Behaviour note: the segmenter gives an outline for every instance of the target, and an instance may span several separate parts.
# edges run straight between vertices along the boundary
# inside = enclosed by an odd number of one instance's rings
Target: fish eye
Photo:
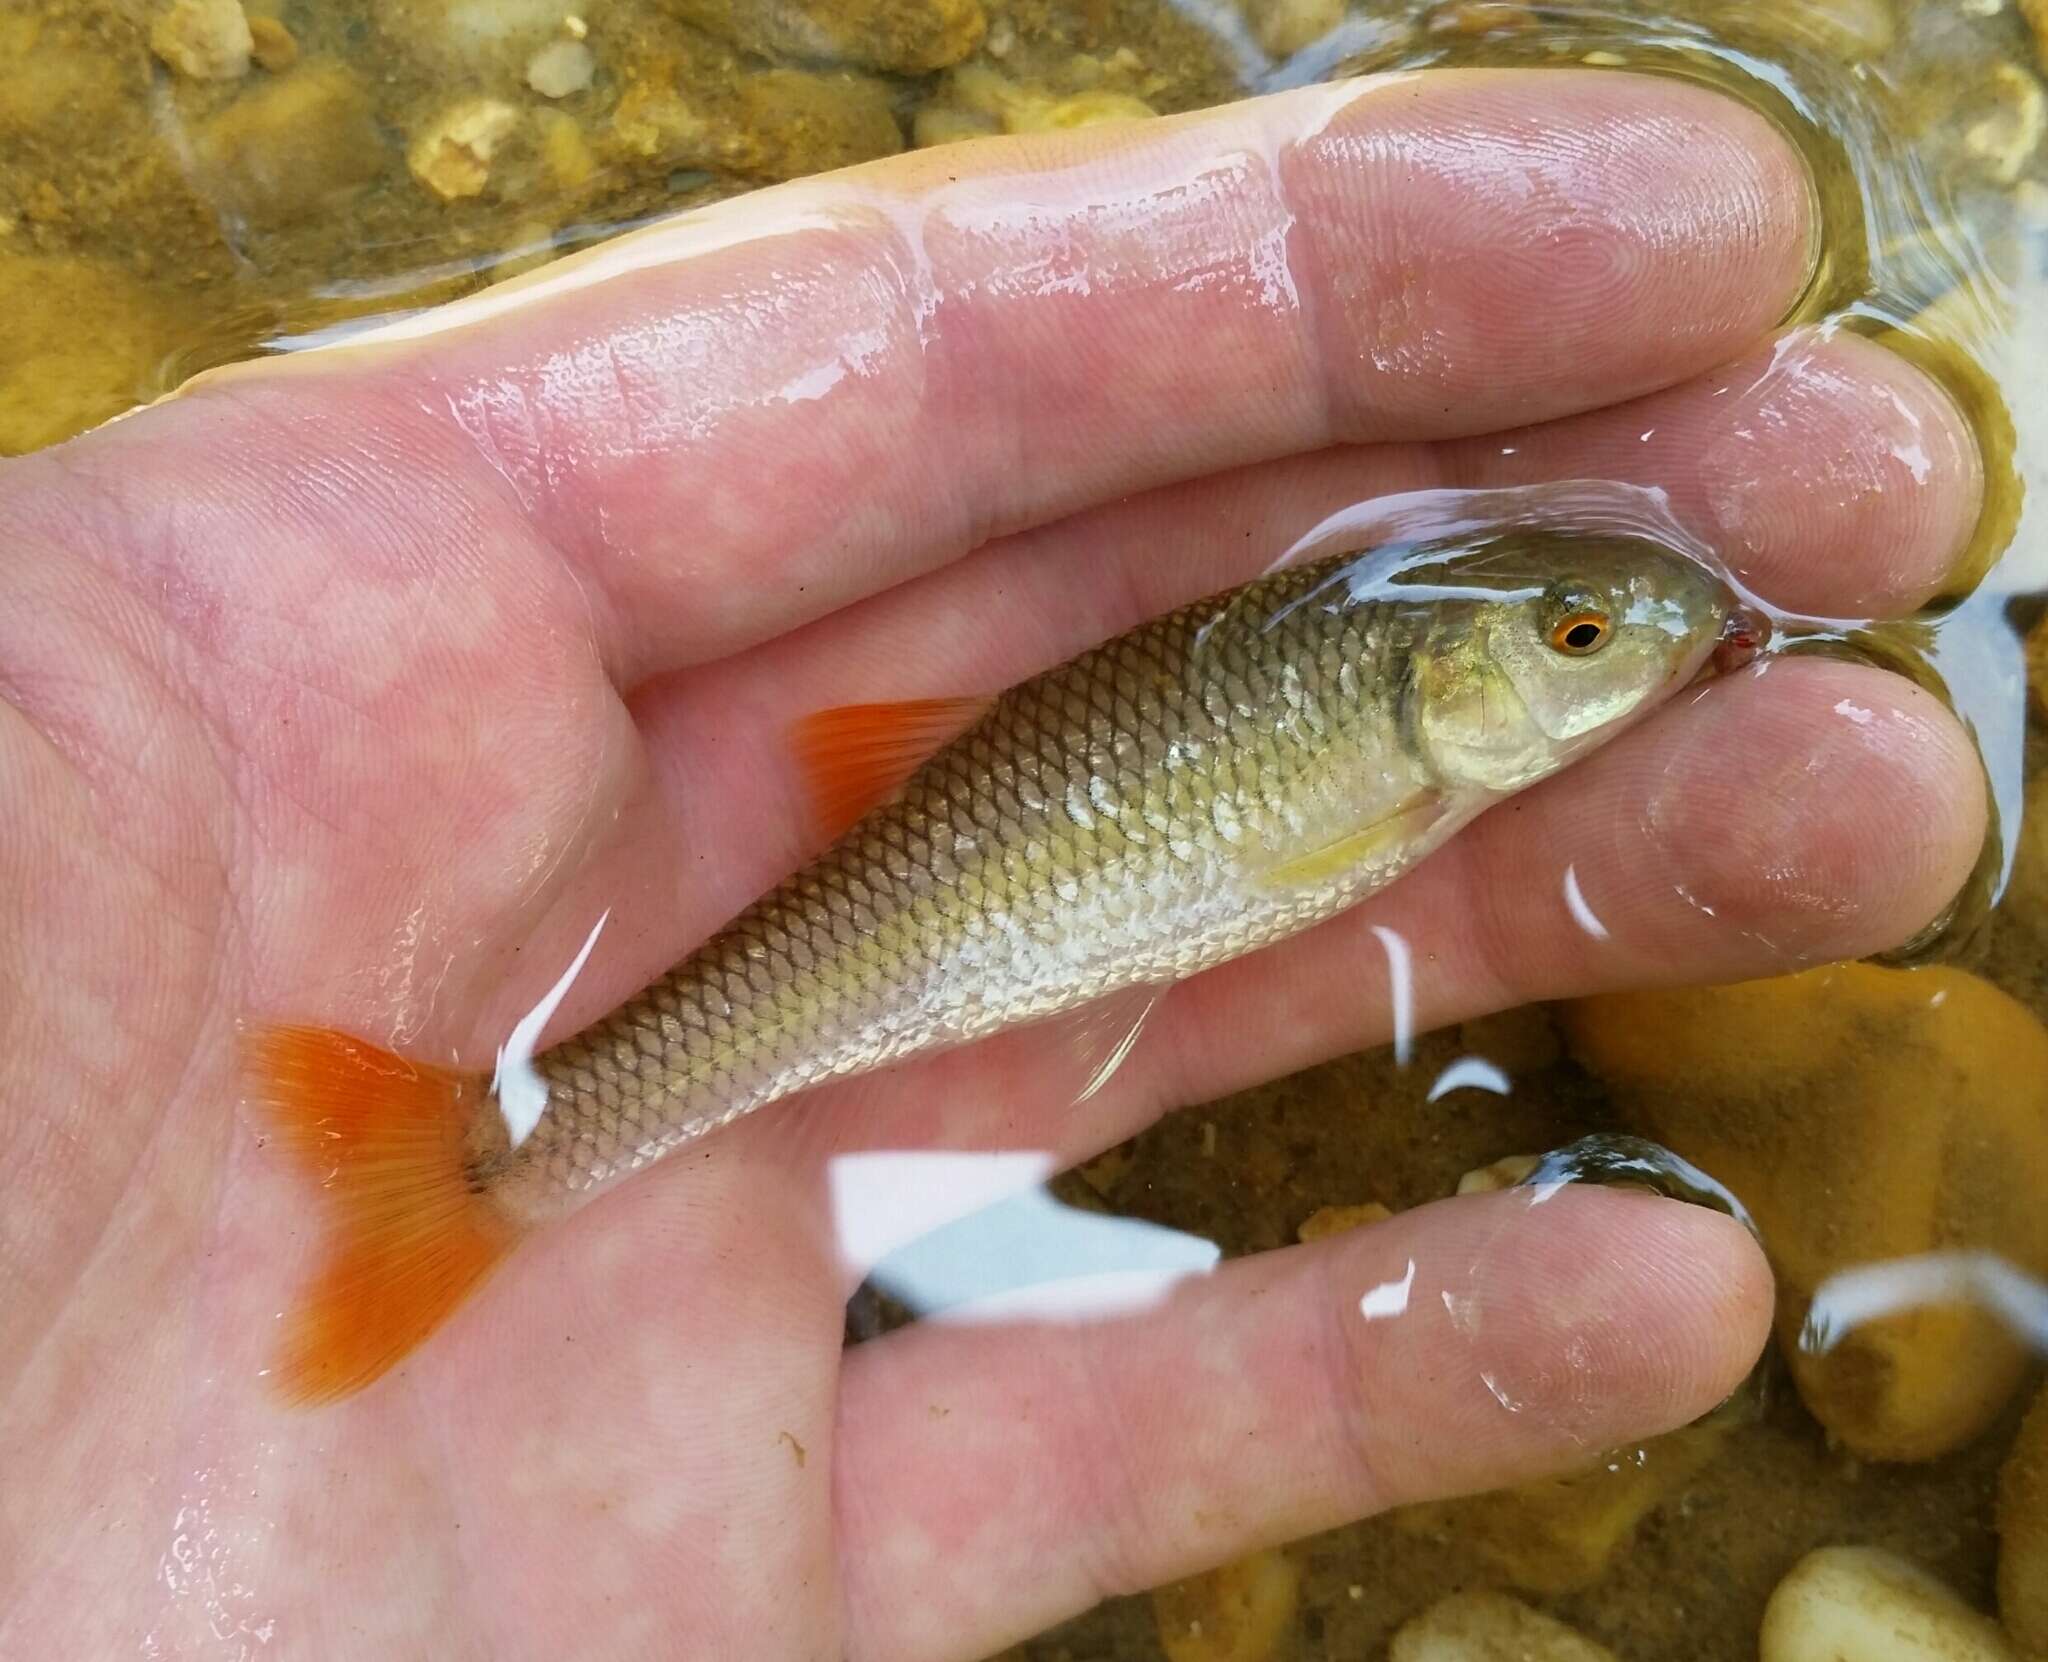
[[[1585,656],[1597,652],[1606,644],[1612,633],[1611,619],[1605,611],[1593,606],[1579,606],[1567,612],[1553,624],[1549,638],[1553,647],[1560,652],[1572,656]]]

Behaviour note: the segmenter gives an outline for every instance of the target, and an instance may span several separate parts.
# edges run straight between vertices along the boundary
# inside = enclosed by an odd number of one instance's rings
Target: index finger
[[[473,439],[494,490],[508,480],[536,525],[579,566],[622,661],[643,673],[728,652],[941,563],[991,536],[1158,484],[1342,441],[1451,437],[1546,419],[1646,392],[1706,369],[1779,321],[1804,281],[1812,224],[1808,179],[1792,146],[1760,115],[1719,95],[1668,79],[1565,71],[1437,72],[1309,89],[1155,123],[946,148],[746,197],[616,242],[382,333],[378,343],[292,359],[312,383],[268,365],[234,372],[237,395],[321,405],[314,432],[399,409]],[[416,443],[398,434],[390,464],[403,473]]]

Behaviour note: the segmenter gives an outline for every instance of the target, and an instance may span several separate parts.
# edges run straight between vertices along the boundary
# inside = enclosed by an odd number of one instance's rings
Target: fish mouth
[[[1752,607],[1737,604],[1727,613],[1718,639],[1708,657],[1707,666],[1712,675],[1726,675],[1744,667],[1755,659],[1768,645],[1772,637],[1772,626],[1768,617]]]

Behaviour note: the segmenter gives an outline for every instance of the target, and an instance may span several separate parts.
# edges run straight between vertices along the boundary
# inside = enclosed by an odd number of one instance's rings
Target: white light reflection
[[[585,965],[609,916],[609,907],[599,917],[578,954],[546,995],[515,1025],[506,1043],[499,1047],[491,1089],[505,1121],[512,1149],[519,1148],[530,1134],[547,1106],[549,1090],[532,1066],[539,1036]]]
[[[1367,1322],[1401,1316],[1407,1310],[1417,1271],[1415,1262],[1411,1258],[1407,1263],[1405,1274],[1401,1279],[1377,1285],[1362,1296],[1360,1303],[1360,1313]]]
[[[1723,569],[1710,547],[1679,521],[1664,490],[1612,481],[1566,480],[1536,485],[1467,490],[1427,489],[1390,494],[1341,507],[1299,538],[1269,569],[1274,570],[1345,545],[1380,548],[1393,543],[1403,555],[1420,543],[1491,534],[1516,527],[1642,536],[1679,550],[1718,572]]]
[[[1865,625],[1858,619],[1791,612],[1755,592],[1703,539],[1679,519],[1663,489],[1605,480],[1576,479],[1489,489],[1424,489],[1365,499],[1336,510],[1295,541],[1266,568],[1268,573],[1344,549],[1366,550],[1330,580],[1347,585],[1354,601],[1381,594],[1422,549],[1524,529],[1591,535],[1620,535],[1649,539],[1693,559],[1726,584],[1742,607],[1769,621],[1775,639],[1794,631],[1845,640]],[[1505,589],[1492,597],[1512,598]]]
[[[1585,899],[1576,875],[1575,863],[1567,866],[1563,879],[1563,893],[1566,906],[1574,920],[1584,932],[1597,941],[1604,941],[1610,938],[1610,932]]]
[[[1414,994],[1411,950],[1405,939],[1393,929],[1375,925],[1372,931],[1381,943],[1388,960],[1393,1029],[1393,1046],[1396,1063],[1406,1067],[1412,1054],[1414,1023]]]
[[[1504,1096],[1511,1094],[1511,1082],[1506,1073],[1490,1061],[1478,1056],[1467,1056],[1457,1060],[1444,1069],[1427,1093],[1426,1101],[1433,1103],[1455,1089],[1476,1088]]]
[[[1832,1275],[1817,1288],[1800,1336],[1801,1350],[1823,1355],[1860,1325],[1914,1309],[1945,1304],[1973,1304],[2000,1318],[2039,1353],[2048,1354],[2048,1286],[1992,1252],[1942,1251],[1860,1266]]]
[[[848,1267],[923,1319],[956,1322],[1097,1319],[1151,1308],[1185,1279],[1213,1271],[1222,1255],[1215,1243],[1143,1221],[1083,1212],[1064,1206],[1041,1187],[1056,1167],[1050,1155],[1029,1151],[991,1152],[883,1151],[841,1156],[830,1163],[828,1179],[841,1253]]]

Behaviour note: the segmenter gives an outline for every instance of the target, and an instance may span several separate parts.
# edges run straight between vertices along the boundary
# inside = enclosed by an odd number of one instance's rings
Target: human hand
[[[500,287],[387,343],[250,367],[0,474],[0,779],[5,781],[0,1267],[0,1654],[970,1659],[1090,1603],[1384,1506],[1511,1481],[1697,1416],[1741,1379],[1765,1337],[1771,1288],[1749,1238],[1709,1212],[1611,1191],[1466,1198],[1188,1282],[1150,1310],[1087,1325],[915,1328],[842,1353],[849,1264],[827,1192],[831,1162],[863,1149],[1038,1150],[1070,1165],[1174,1108],[1388,1036],[1382,925],[1414,941],[1418,1024],[1627,984],[1743,977],[1889,946],[1938,912],[1979,848],[1983,793],[1967,737],[1933,699],[1874,669],[1793,659],[1715,683],[1476,825],[1397,887],[1311,935],[1178,988],[1104,1092],[1079,1105],[1030,1031],[759,1113],[530,1241],[450,1325],[372,1392],[316,1414],[281,1410],[258,1375],[320,1245],[307,1192],[240,1107],[235,1024],[248,1015],[320,1019],[427,1058],[486,1057],[610,907],[614,923],[545,1037],[572,1032],[643,984],[810,852],[781,732],[818,706],[1003,685],[1180,601],[1245,578],[1334,508],[1388,491],[1593,476],[1654,484],[1755,589],[1802,611],[1904,613],[1945,578],[1975,519],[1980,465],[1959,416],[1919,372],[1852,338],[1767,337],[1801,288],[1811,224],[1795,157],[1757,118],[1684,85],[1561,72],[1441,75],[1306,92],[1138,128],[935,151],[747,198]],[[1365,1324],[1358,1299],[1413,1265],[1407,1315]],[[1558,892],[1568,866],[1606,933],[1575,925]]]

